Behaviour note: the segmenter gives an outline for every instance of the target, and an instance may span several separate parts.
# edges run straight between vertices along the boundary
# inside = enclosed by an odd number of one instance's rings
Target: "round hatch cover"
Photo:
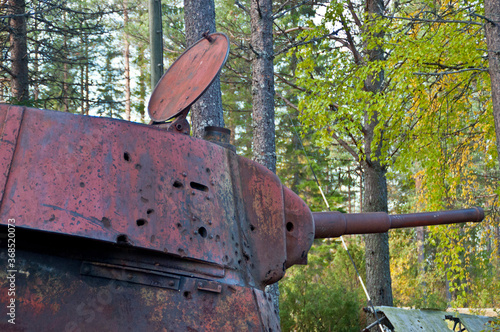
[[[224,33],[213,33],[198,41],[181,55],[169,68],[159,81],[154,90],[150,99],[148,107],[148,112],[152,120],[156,122],[162,122],[177,116],[196,101],[208,88],[222,68],[228,56],[229,50],[229,39]]]

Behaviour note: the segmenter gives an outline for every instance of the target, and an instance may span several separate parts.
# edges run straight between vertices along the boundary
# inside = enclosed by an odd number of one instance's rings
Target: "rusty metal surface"
[[[250,248],[261,248],[252,251],[251,266],[256,280],[267,286],[281,279],[285,274],[286,251],[286,244],[283,195],[282,186],[277,176],[262,165],[242,157],[238,157],[239,167],[239,177],[241,181],[241,191],[244,202],[244,209],[248,222],[244,227],[244,231],[247,235]]]
[[[89,265],[88,261],[96,252],[86,254],[85,243],[103,251],[95,257],[102,261],[107,259],[109,244],[100,244],[87,241],[80,242],[70,238],[63,240],[58,239],[49,251],[44,240],[57,239],[53,237],[44,238],[34,234],[18,234],[19,239],[29,240],[30,244],[26,250],[18,249],[18,272],[16,276],[16,324],[12,325],[5,320],[0,320],[0,331],[6,332],[83,331],[81,332],[164,331],[268,331],[261,318],[260,310],[269,311],[269,305],[261,300],[263,292],[254,288],[214,282],[188,275],[176,275],[174,279],[176,289],[145,285],[128,278],[129,270],[125,271],[122,279],[119,266],[115,266],[116,277],[101,277],[102,271],[93,271],[81,272]],[[0,272],[0,291],[5,295],[8,288],[7,272],[3,268]],[[149,277],[153,283],[157,278],[158,272],[144,270],[142,278],[146,281]],[[125,253],[126,249],[114,248],[122,251],[131,259],[141,260],[147,253]],[[0,296],[0,304],[4,309],[7,305],[8,296]],[[5,258],[7,252],[2,243],[0,251],[0,257]],[[93,262],[94,266],[103,266],[106,264]],[[81,245],[85,247],[75,248]]]
[[[314,212],[313,216],[315,224],[315,238],[323,238],[336,237],[349,234],[357,234],[380,233],[386,232],[390,229],[447,224],[453,223],[470,222],[481,222],[484,218],[484,210],[475,206],[474,208],[457,210],[408,214],[398,215],[389,215],[383,212],[351,214],[343,214],[337,211],[327,212]]]
[[[18,141],[1,206],[0,215],[3,220],[11,216],[18,218],[21,227],[74,235],[116,243],[122,243],[222,265],[235,267],[241,256],[237,250],[232,249],[235,243],[230,236],[235,233],[233,194],[227,159],[226,150],[219,146],[183,135],[169,133],[142,125],[122,121],[73,115],[59,112],[25,109]],[[8,153],[2,149],[1,158]]]
[[[204,132],[203,139],[214,143],[230,150],[236,153],[236,147],[231,144],[230,143],[231,132],[229,129],[220,127],[212,126],[206,126]]]
[[[264,286],[283,277],[287,258],[286,229],[283,188],[277,176],[259,164],[238,156],[230,150],[206,141],[152,127],[113,119],[97,118],[0,104],[0,126],[18,134],[15,144],[4,138],[0,143],[0,159],[11,165],[3,176],[5,194],[0,206],[0,234],[6,234],[5,220],[15,218],[18,237],[39,243],[37,248],[18,246],[22,255],[31,258],[23,262],[24,270],[35,274],[18,288],[18,298],[23,299],[20,314],[32,321],[52,317],[42,329],[64,328],[83,294],[98,294],[103,289],[92,283],[113,282],[126,284],[130,291],[122,302],[143,306],[141,318],[161,311],[160,325],[144,325],[145,330],[161,330],[159,326],[177,326],[174,330],[186,330],[188,325],[170,325],[173,319],[191,321],[189,327],[198,330],[260,330],[279,325],[263,292]],[[97,324],[104,324],[111,332],[128,326],[142,327],[126,320],[122,323],[109,315],[124,315],[114,307],[98,322],[87,325],[83,316],[74,325],[83,331],[96,329]],[[301,207],[293,218],[300,219],[302,211],[306,213],[306,222],[312,222],[309,210],[296,194],[288,193],[288,205]],[[236,320],[232,301],[240,301],[246,311]],[[44,291],[43,297],[33,302],[32,283]],[[71,259],[72,271],[59,270],[61,259]],[[143,297],[134,302],[133,298],[146,293],[155,300],[149,304]],[[53,272],[40,279],[35,278],[40,269]],[[306,240],[300,256],[302,261],[310,245]],[[215,317],[207,308],[213,306],[221,308]],[[195,301],[207,301],[207,307],[196,308]],[[40,326],[27,324],[23,330],[37,330]],[[300,232],[300,220],[291,219],[296,225],[295,231]],[[200,295],[192,302],[187,301],[193,292]],[[203,296],[219,297],[208,302]],[[4,291],[7,284],[1,284],[0,291]]]
[[[418,213],[402,215],[391,215],[391,228],[397,228],[414,227],[432,225],[437,225],[454,223],[465,222],[481,222],[484,218],[484,211],[482,208],[474,207],[475,208],[456,210]]]
[[[290,189],[283,187],[285,212],[286,246],[286,269],[296,264],[307,264],[307,254],[313,242],[315,229],[314,222],[309,208],[302,199]]]
[[[349,234],[378,233],[385,232],[390,229],[390,220],[388,215],[382,212],[370,213],[344,214],[337,211],[330,212],[314,212],[313,216],[315,224],[315,238],[321,238],[338,237],[342,235]]]
[[[207,89],[220,71],[226,60],[229,53],[229,40],[227,36],[222,33],[213,33],[200,40],[182,54],[172,65],[162,77],[155,88],[150,99],[148,109],[149,115],[154,121],[161,122],[169,119],[178,115],[185,110],[197,100]]]
[[[21,124],[24,109],[25,108],[7,105],[0,105],[0,149],[1,153],[0,158],[0,202],[3,198],[6,184],[9,174],[14,153]]]

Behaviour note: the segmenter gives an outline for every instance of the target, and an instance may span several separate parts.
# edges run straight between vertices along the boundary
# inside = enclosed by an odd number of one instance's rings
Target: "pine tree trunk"
[[[207,91],[203,95],[191,108],[191,120],[193,137],[203,137],[205,126],[214,126],[223,127],[224,125],[220,84],[220,80],[218,76]],[[201,38],[204,32],[214,33],[216,31],[215,18],[215,5],[213,0],[206,1],[194,0],[184,0],[186,39],[188,48]]]
[[[23,103],[29,100],[28,62],[27,47],[25,10],[25,0],[9,0],[9,14],[14,16],[9,20],[10,32],[10,49],[12,65],[11,66],[12,77],[11,82],[11,93],[16,102]]]
[[[38,35],[37,33],[34,38],[33,63],[33,72],[32,77],[35,78],[32,83],[33,91],[33,100],[36,102],[39,98],[39,94],[40,90],[39,86],[38,77],[40,76],[39,69],[39,62],[40,64],[39,57],[40,54],[39,49],[39,43],[37,39]],[[33,21],[34,25],[34,31],[39,31],[39,14],[35,13]],[[39,1],[34,1],[33,6],[37,13],[39,8]]]
[[[500,163],[500,2],[497,0],[484,0],[485,12],[485,17],[489,20],[486,24],[485,28],[486,32],[486,38],[488,50],[489,68],[489,72],[491,80],[491,92],[492,96],[493,112],[496,134],[496,142],[499,161]]]
[[[145,65],[142,61],[138,63],[139,67],[139,91],[138,95],[139,111],[141,119],[140,119],[143,124],[145,120],[146,92],[146,85],[145,81],[146,73]],[[139,59],[144,59],[145,48],[141,46],[140,48],[139,46],[139,53],[138,55]]]
[[[370,117],[366,113],[365,120],[365,147],[366,159],[362,164],[365,176],[365,187],[364,212],[388,212],[386,169],[380,164],[381,148],[383,137],[382,134],[379,142],[375,142],[376,150],[372,152],[372,145],[374,141],[374,131],[379,121],[377,112]],[[365,251],[367,282],[367,290],[371,297],[373,305],[380,305],[393,306],[393,301],[390,270],[389,239],[388,233],[372,234],[365,235]],[[371,20],[376,19],[382,15],[384,10],[384,4],[382,0],[366,0],[366,6],[367,22],[364,29],[370,29],[375,25],[371,25]],[[365,82],[365,90],[374,93],[380,93],[384,79],[384,72],[381,71],[368,76]],[[383,50],[379,47],[370,48],[366,47],[367,61],[378,61],[384,59]],[[382,33],[368,30],[371,34],[369,38],[380,38]],[[364,44],[369,45],[369,39]]]
[[[69,89],[68,85],[69,77],[69,73],[68,64],[65,62],[63,65],[63,74],[62,95],[62,100],[64,108],[64,112],[69,112]],[[66,38],[64,40],[64,49],[66,52],[67,48]]]
[[[273,33],[272,0],[251,0],[251,7],[250,11],[251,21],[251,45],[254,53],[252,61],[252,86],[253,150],[253,159],[274,172],[276,171],[275,131],[274,116],[274,74],[273,61],[274,57],[273,44]],[[279,290],[277,283],[266,288],[267,293],[271,296],[276,312],[279,314]]]
[[[130,121],[131,117],[131,98],[130,77],[130,46],[128,38],[128,35],[126,31],[128,24],[129,19],[128,14],[128,1],[124,0],[123,3],[124,27],[125,30],[124,35],[124,67],[125,89],[125,120]]]
[[[89,70],[90,64],[87,60],[87,62],[85,65],[85,94],[84,101],[85,105],[84,112],[85,115],[89,115],[90,103],[90,99],[89,101],[90,95],[90,75]],[[89,48],[88,43],[86,43],[85,49],[85,53],[88,60]]]
[[[274,79],[273,60],[274,56],[273,47],[273,37],[272,2],[269,0],[251,0],[251,27],[252,31],[251,44],[254,52],[252,64],[252,101],[253,107],[252,111],[253,121],[253,159],[274,172],[276,171],[275,133],[274,114]]]

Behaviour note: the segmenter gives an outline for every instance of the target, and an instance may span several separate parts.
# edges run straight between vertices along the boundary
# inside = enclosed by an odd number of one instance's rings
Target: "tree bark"
[[[275,132],[274,113],[274,74],[273,61],[274,57],[273,44],[273,33],[272,0],[251,0],[250,17],[251,15],[251,47],[254,53],[252,60],[252,94],[253,160],[263,165],[275,173],[276,169]],[[277,283],[266,288],[266,291],[270,296],[274,305],[275,310],[279,318],[279,289]]]
[[[253,159],[274,172],[276,171],[275,133],[274,114],[274,77],[273,60],[274,56],[273,47],[273,35],[272,2],[269,0],[251,0],[251,44],[254,54],[252,61],[252,102],[253,106],[252,110],[253,122]]]
[[[393,301],[390,268],[389,241],[388,233],[382,233],[380,234],[368,234],[364,236],[365,240],[366,280],[366,284],[367,290],[372,300],[373,305],[380,305],[393,306]],[[370,161],[372,162],[364,162],[365,184],[365,189],[364,212],[387,212],[387,194],[386,171],[378,162]]]
[[[191,114],[192,134],[196,137],[204,137],[205,126],[214,126],[223,127],[224,125],[219,75],[209,88],[191,108]],[[206,1],[194,0],[184,0],[184,12],[187,46],[189,47],[202,38],[202,34],[207,31],[212,34],[216,31],[215,18],[215,5],[213,0]]]
[[[375,142],[376,150],[372,152],[372,145],[374,141],[374,131],[379,121],[377,111],[373,115],[365,114],[365,149],[366,159],[362,162],[365,178],[365,195],[363,212],[388,212],[387,197],[387,191],[386,168],[380,164],[381,148],[383,140],[383,134],[378,142]],[[365,235],[365,249],[367,290],[372,300],[373,305],[380,305],[393,306],[393,301],[390,268],[389,241],[388,233],[372,234]],[[382,15],[384,10],[384,4],[382,0],[367,0],[365,9],[367,16],[367,21],[364,29],[371,29],[370,21]],[[365,89],[373,93],[380,93],[384,79],[384,72],[381,71],[368,76],[365,82]],[[370,48],[366,47],[367,61],[376,61],[384,59],[383,51],[380,47]],[[383,33],[368,30],[371,34],[369,38],[378,38]]]
[[[491,90],[494,120],[496,135],[496,142],[499,164],[500,162],[500,2],[497,0],[484,0],[485,12],[485,16],[488,20],[485,27],[486,33],[486,39],[488,51],[489,67],[489,71],[491,82]]]
[[[123,3],[124,27],[125,32],[124,33],[124,51],[123,49],[124,57],[124,67],[125,89],[125,120],[130,121],[131,117],[131,104],[130,71],[130,46],[128,38],[127,29],[129,20],[128,13],[128,0],[124,0]]]
[[[10,15],[14,15],[11,17],[9,22],[10,30],[10,50],[12,63],[11,66],[12,77],[11,82],[11,90],[12,96],[17,103],[24,103],[28,101],[29,97],[28,64],[26,28],[25,7],[25,0],[9,0]]]

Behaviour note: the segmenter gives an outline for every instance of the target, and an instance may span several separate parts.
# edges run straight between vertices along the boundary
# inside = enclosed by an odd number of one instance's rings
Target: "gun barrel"
[[[468,209],[408,214],[392,215],[382,212],[350,214],[344,214],[336,211],[328,212],[316,212],[312,213],[315,225],[315,238],[326,238],[337,237],[342,235],[355,234],[382,233],[394,228],[402,228],[468,222],[481,222],[484,218],[484,209],[475,207]]]

